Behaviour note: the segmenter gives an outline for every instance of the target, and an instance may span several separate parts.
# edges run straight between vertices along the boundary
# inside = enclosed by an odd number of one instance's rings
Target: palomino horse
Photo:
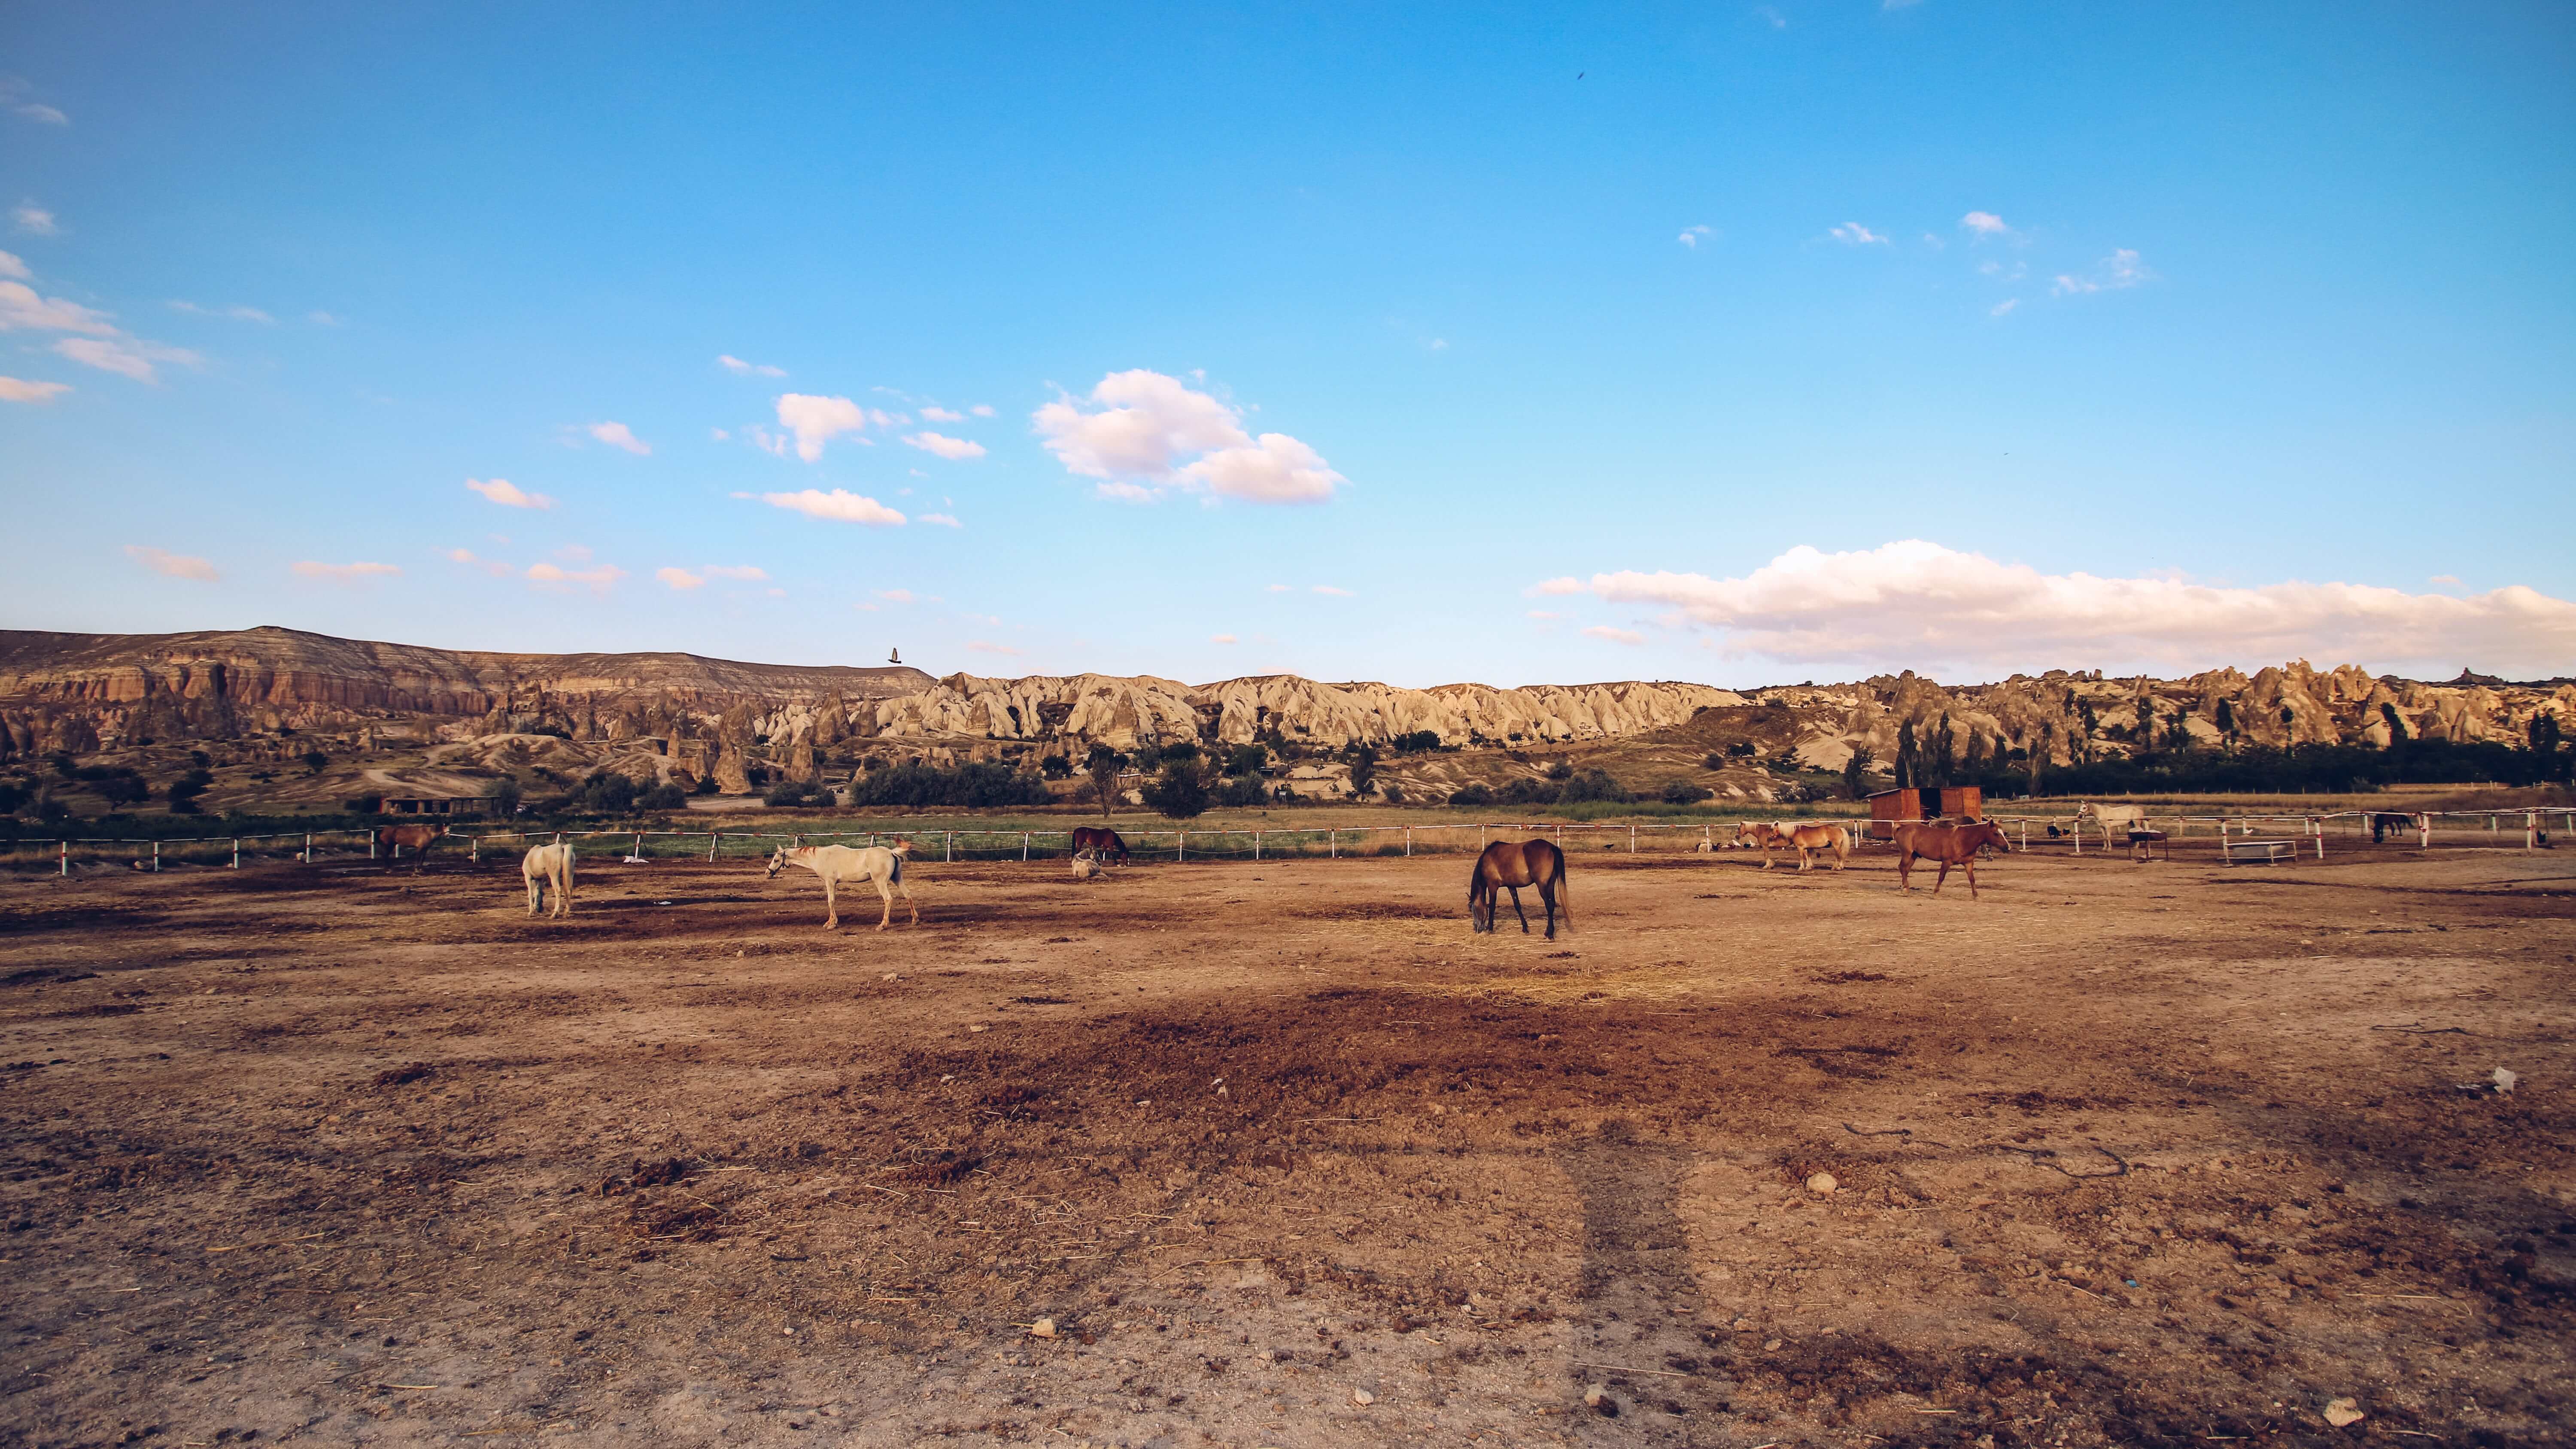
[[[1849,850],[1849,839],[1843,827],[1829,824],[1809,824],[1787,825],[1764,822],[1746,822],[1739,825],[1735,841],[1738,846],[1758,846],[1762,851],[1765,871],[1772,866],[1771,849],[1776,843],[1796,850],[1801,872],[1810,870],[1815,853],[1828,851],[1833,855],[1835,871],[1843,869]]]
[[[1498,890],[1508,889],[1524,933],[1530,930],[1517,891],[1524,886],[1536,886],[1546,907],[1546,938],[1555,939],[1558,911],[1562,909],[1569,932],[1572,924],[1564,854],[1555,844],[1541,839],[1517,844],[1498,842],[1488,845],[1478,859],[1471,881],[1469,899],[1474,930],[1480,933],[1493,931]]]
[[[1910,891],[1910,871],[1915,858],[1939,862],[1940,872],[1933,892],[1936,896],[1952,864],[1964,867],[1973,898],[1977,898],[1975,862],[1979,849],[1990,846],[2008,854],[2013,849],[2000,828],[1991,822],[1979,821],[1960,824],[1910,823],[1895,827],[1893,842],[1897,852],[1901,889]]]
[[[841,846],[778,848],[768,863],[766,877],[773,880],[783,868],[793,865],[809,870],[823,882],[827,903],[826,930],[838,928],[836,889],[842,883],[875,883],[885,906],[878,929],[882,932],[890,921],[894,893],[900,890],[910,911],[912,924],[919,924],[918,907],[902,877],[902,867],[912,845],[905,839],[890,848],[878,847],[856,848]]]
[[[523,857],[522,872],[528,899],[528,916],[538,915],[546,886],[553,886],[554,904],[550,919],[570,915],[575,861],[574,849],[570,844],[557,842],[531,848]]]
[[[1106,827],[1077,826],[1072,833],[1072,848],[1076,854],[1086,849],[1093,850],[1096,859],[1124,866],[1128,863],[1128,851],[1116,830]]]

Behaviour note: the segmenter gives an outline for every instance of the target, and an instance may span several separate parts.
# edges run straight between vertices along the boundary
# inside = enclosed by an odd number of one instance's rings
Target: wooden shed
[[[1895,824],[1935,819],[1972,820],[1982,819],[1982,796],[1980,787],[1895,788],[1870,795],[1871,816],[1870,835],[1877,840],[1891,840]]]

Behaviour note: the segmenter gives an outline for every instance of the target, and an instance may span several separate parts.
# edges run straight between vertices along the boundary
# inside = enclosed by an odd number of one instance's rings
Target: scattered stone
[[[1040,1317],[1031,1324],[1028,1331],[1031,1336],[1044,1339],[1056,1338],[1058,1332],[1056,1324],[1051,1317]]]
[[[1352,1402],[1358,1406],[1365,1407],[1374,1402],[1374,1396],[1366,1390],[1354,1390],[1351,1395]]]
[[[1616,1417],[1620,1412],[1617,1400],[1601,1385],[1595,1384],[1587,1387],[1583,1396],[1585,1404],[1596,1413],[1606,1417]]]
[[[2491,1078],[2495,1091],[2499,1094],[2506,1094],[2513,1091],[2518,1081],[2517,1074],[2505,1068],[2498,1067],[2493,1070]]]
[[[985,1024],[977,1023],[969,1025],[968,1030],[970,1033],[980,1033],[987,1032],[990,1028]]]
[[[1807,1178],[1806,1185],[1809,1190],[1821,1196],[1832,1195],[1839,1186],[1838,1181],[1833,1175],[1827,1172],[1819,1172]]]
[[[2367,1416],[2357,1408],[2356,1400],[2349,1398],[2339,1398],[2329,1401],[2323,1411],[2324,1420],[2332,1427],[2343,1428],[2362,1421]]]

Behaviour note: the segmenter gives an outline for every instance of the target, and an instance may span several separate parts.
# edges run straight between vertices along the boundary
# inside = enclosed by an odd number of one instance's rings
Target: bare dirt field
[[[2576,1144],[2569,1113],[2576,859],[2561,851],[2387,849],[2268,869],[2018,854],[1983,867],[1984,894],[1901,895],[1881,847],[1841,874],[1756,871],[1749,857],[1576,857],[1572,934],[1469,936],[1462,858],[1141,866],[1085,887],[1055,862],[914,867],[924,924],[875,933],[873,892],[828,936],[812,877],[737,864],[585,862],[574,918],[527,920],[514,866],[287,866],[0,882],[0,1443],[723,1443],[2012,1445],[2565,1442],[2576,1421]]]

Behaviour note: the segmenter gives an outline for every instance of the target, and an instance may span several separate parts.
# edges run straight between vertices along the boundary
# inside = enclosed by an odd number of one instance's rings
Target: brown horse
[[[1910,871],[1915,858],[1939,862],[1940,872],[1933,892],[1936,896],[1952,864],[1964,867],[1974,900],[1977,896],[1975,862],[1979,849],[1990,846],[2008,854],[2013,849],[1999,827],[1990,822],[1979,821],[1960,824],[1912,823],[1896,826],[1893,841],[1897,853],[1901,889],[1910,891]]]
[[[1072,850],[1077,853],[1086,849],[1092,850],[1098,860],[1113,861],[1122,867],[1128,863],[1128,850],[1116,830],[1106,827],[1077,826],[1072,833]]]
[[[1564,854],[1556,845],[1543,839],[1517,844],[1497,842],[1487,846],[1476,863],[1469,894],[1471,917],[1476,933],[1493,931],[1498,890],[1508,889],[1524,933],[1530,930],[1517,891],[1522,886],[1536,886],[1546,907],[1546,938],[1555,939],[1558,911],[1562,909],[1569,932],[1572,924]]]
[[[445,827],[423,824],[380,825],[375,834],[379,848],[398,858],[403,847],[409,847],[417,854],[426,854],[445,833]]]

